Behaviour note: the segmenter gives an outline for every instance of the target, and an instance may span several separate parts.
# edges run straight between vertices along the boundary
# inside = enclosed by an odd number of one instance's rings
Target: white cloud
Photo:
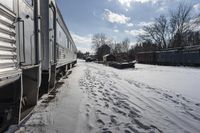
[[[137,41],[132,41],[134,42],[130,42],[130,46],[132,46],[136,45]]]
[[[114,32],[118,33],[120,31],[117,29],[115,29]]]
[[[163,12],[164,13],[169,10],[170,7],[169,6],[166,2],[167,1],[163,1],[158,4],[158,8],[157,8],[156,12],[160,13],[159,14]]]
[[[91,35],[84,36],[80,36],[74,33],[72,33],[72,36],[75,42],[76,43],[81,44],[90,45],[91,43]]]
[[[126,33],[135,37],[139,36],[137,35],[145,34],[145,31],[143,29],[140,29],[136,30],[125,30],[125,34]]]
[[[125,24],[126,24],[132,19],[129,17],[127,17],[123,14],[118,14],[113,12],[108,9],[105,9],[104,16],[106,20],[112,23]]]
[[[194,8],[196,12],[199,12],[200,10],[200,3],[196,4],[192,7]]]
[[[118,0],[121,5],[126,5],[124,6],[130,7],[131,3],[133,0]]]
[[[122,5],[126,6],[127,7],[131,7],[131,3],[134,2],[146,3],[150,2],[154,4],[159,1],[161,0],[118,0],[118,2]]]
[[[72,32],[71,34],[74,41],[79,51],[80,50],[83,52],[88,52],[86,51],[91,52],[92,52],[91,45],[92,47],[92,40],[91,42],[92,35],[90,34],[85,36],[81,36]]]
[[[161,0],[133,0],[133,1],[142,3],[146,3],[151,2],[155,4],[157,2]]]
[[[141,27],[148,26],[154,23],[152,22],[147,22],[143,21],[137,24],[140,28]]]
[[[132,27],[133,25],[133,23],[128,23],[127,25],[128,27]]]
[[[78,47],[78,50],[84,53],[89,52],[90,53],[94,53],[94,51],[90,48],[88,48]]]
[[[130,10],[127,8],[124,10],[127,12]]]

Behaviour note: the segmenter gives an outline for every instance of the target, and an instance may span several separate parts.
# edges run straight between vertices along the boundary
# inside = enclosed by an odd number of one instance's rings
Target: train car
[[[43,94],[48,93],[55,87],[56,80],[60,77],[66,74],[67,70],[71,68],[76,62],[76,47],[59,10],[55,0],[0,0],[0,133],[7,127],[12,124],[19,124],[29,115],[37,104],[38,100]]]
[[[182,59],[182,63],[183,65],[192,66],[200,66],[200,48],[196,49],[195,47],[195,49],[183,50],[182,55],[183,56]]]
[[[55,86],[56,78],[57,80],[63,75],[65,75],[67,70],[71,68],[75,64],[77,59],[76,56],[77,50],[74,42],[67,27],[59,10],[57,7],[56,2],[53,0],[42,0],[41,2],[40,0],[41,16],[41,31],[42,51],[41,49],[43,57],[42,64],[42,81],[40,89],[39,96],[41,96],[46,93],[50,92],[54,87]],[[43,9],[49,9],[47,10],[41,10]]]
[[[140,63],[153,64],[164,65],[181,66],[179,65],[188,66],[200,66],[200,46],[194,46],[192,47],[186,47],[182,48],[170,49],[160,51],[148,52],[141,52],[136,55],[137,61]]]
[[[157,53],[153,51],[148,51],[150,52],[141,52],[136,55],[136,58],[137,62],[147,64],[155,64],[157,61],[157,57],[156,59]]]
[[[57,72],[57,79],[59,78],[59,74],[65,75],[66,71],[67,70],[71,68],[76,63],[77,57],[75,53],[77,52],[77,50],[74,42],[67,27],[59,10],[58,8],[57,13],[57,19],[56,23],[57,31],[56,29],[57,33],[56,39],[57,37],[56,43],[57,47],[56,48],[58,54],[57,55],[57,68],[56,66]]]
[[[171,50],[167,51],[157,51],[158,54],[157,59],[157,64],[162,65],[170,65],[181,64],[181,59],[182,61],[181,56],[182,58],[181,54],[182,53],[177,50]]]
[[[37,103],[38,98],[38,94],[40,83],[40,69],[41,67],[39,49],[39,45],[37,30],[38,25],[36,17],[40,14],[35,12],[38,11],[36,6],[31,6],[37,4],[37,1],[32,2],[23,0],[1,0],[0,3],[0,54],[0,91],[0,132],[6,127],[11,124],[20,123],[31,111]]]
[[[157,64],[163,65],[167,65],[180,66],[180,65],[185,66],[200,66],[200,52],[198,47],[194,48],[191,49],[191,48],[176,49],[172,50],[161,51],[157,52],[159,53],[158,55]]]

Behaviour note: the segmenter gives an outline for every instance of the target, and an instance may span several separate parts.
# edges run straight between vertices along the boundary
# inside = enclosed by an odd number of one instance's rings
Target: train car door
[[[22,65],[26,65],[24,66],[30,65],[34,65],[35,63],[35,36],[34,29],[35,31],[34,22],[34,0],[19,0],[18,5],[19,3],[19,18],[20,18],[22,23],[20,23],[20,49],[21,61]]]
[[[21,56],[20,63],[21,61],[20,66],[22,69],[22,80],[23,88],[21,102],[21,112],[20,119],[21,121],[27,117],[31,112],[36,104],[37,104],[39,87],[40,86],[41,74],[41,69],[38,59],[39,61],[39,49],[40,51],[39,44],[39,38],[38,40],[39,34],[39,26],[38,22],[39,16],[38,18],[39,12],[38,8],[39,6],[39,1],[35,0],[18,0],[18,13],[20,41],[20,58]]]
[[[54,88],[55,84],[56,74],[56,12],[55,7],[53,3],[50,3],[49,8],[49,46],[50,44],[49,48],[50,52],[49,50],[50,55],[49,53],[50,57],[49,57],[50,59],[50,63],[51,67],[50,78],[49,89],[50,89]]]
[[[49,41],[50,49],[50,53],[51,57],[50,55],[51,65],[55,64],[56,60],[55,59],[55,13],[54,9],[53,4],[50,4],[49,9]]]

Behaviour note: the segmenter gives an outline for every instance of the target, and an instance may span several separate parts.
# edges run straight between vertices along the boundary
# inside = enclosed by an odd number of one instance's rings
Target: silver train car
[[[47,94],[54,89],[56,81],[67,73],[67,71],[73,67],[76,64],[77,56],[76,57],[77,49],[68,29],[59,10],[55,0],[0,0],[0,133],[11,124],[20,124],[31,112],[37,104],[38,100],[43,94]]]

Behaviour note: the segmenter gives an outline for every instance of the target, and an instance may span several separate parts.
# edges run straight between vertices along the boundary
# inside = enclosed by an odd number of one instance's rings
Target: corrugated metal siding
[[[66,53],[67,53],[67,49],[61,46],[62,45],[57,45],[58,49],[57,65],[59,65],[56,67],[59,67],[68,63],[69,63],[69,60]]]
[[[15,36],[16,36],[15,27],[15,15],[11,10],[4,6],[0,3],[0,78],[5,77],[11,74],[15,74],[18,72],[17,61],[16,45],[16,41]]]
[[[58,67],[74,62],[76,59],[76,54],[74,52],[67,48],[62,47],[61,45],[57,44],[57,53],[58,51],[57,56],[57,67]]]

